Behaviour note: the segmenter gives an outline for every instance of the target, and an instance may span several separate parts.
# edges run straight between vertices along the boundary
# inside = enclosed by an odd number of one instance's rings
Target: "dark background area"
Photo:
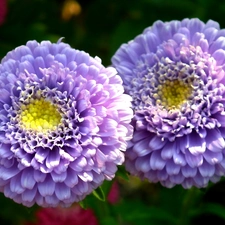
[[[8,12],[5,21],[0,28],[0,59],[10,50],[20,45],[24,44],[29,40],[38,40],[36,41],[48,40],[55,42],[61,37],[65,37],[64,42],[68,43],[73,47],[88,52],[93,56],[97,55],[102,58],[104,64],[109,65],[111,56],[121,44],[130,40],[143,31],[146,27],[151,26],[154,21],[159,20],[166,21],[175,20],[180,20],[184,18],[198,18],[205,22],[210,19],[215,20],[220,23],[221,28],[225,27],[225,22],[224,18],[225,10],[225,2],[216,0],[174,0],[172,1],[160,0],[81,0],[76,2],[79,6],[75,6],[72,4],[64,4],[69,1],[59,0],[8,0]],[[74,12],[70,12],[72,7]],[[80,5],[81,10],[77,9]]]

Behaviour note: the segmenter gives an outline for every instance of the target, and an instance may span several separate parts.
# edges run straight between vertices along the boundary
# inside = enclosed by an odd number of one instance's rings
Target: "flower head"
[[[87,53],[73,49],[68,45],[61,42],[54,44],[48,41],[41,42],[29,41],[25,46],[21,46],[10,52],[3,58],[0,67],[0,190],[8,197],[19,203],[30,206],[36,203],[41,206],[47,207],[60,205],[67,206],[82,199],[100,185],[105,180],[111,180],[114,176],[118,166],[124,162],[124,153],[127,145],[126,141],[130,139],[132,134],[132,128],[129,124],[133,114],[131,108],[131,98],[124,93],[122,82],[115,69],[110,67],[106,68],[102,65],[100,59],[90,57]]]
[[[58,208],[60,207],[54,208],[40,208],[36,213],[36,222],[32,223],[33,222],[26,222],[25,225],[71,225],[98,225],[98,222],[96,217],[94,213],[91,209],[83,209],[78,205],[76,205],[69,208]]]
[[[177,184],[181,184],[185,189],[192,186],[205,187],[209,181],[215,182],[225,174],[225,80],[224,68],[225,64],[225,30],[220,30],[218,23],[210,20],[205,24],[197,19],[183,19],[185,20],[167,22],[157,21],[150,27],[146,28],[144,32],[128,43],[121,46],[112,58],[112,62],[124,81],[125,92],[132,96],[135,116],[133,122],[135,129],[133,138],[126,153],[126,168],[130,173],[154,182],[158,182],[167,187],[172,187]]]

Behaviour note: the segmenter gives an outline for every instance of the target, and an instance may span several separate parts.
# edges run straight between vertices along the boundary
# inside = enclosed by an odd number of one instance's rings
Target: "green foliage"
[[[129,181],[129,177],[127,171],[126,171],[124,166],[118,166],[118,170],[116,174],[116,176],[120,177],[127,181]]]
[[[1,192],[0,197],[0,203],[1,201],[0,208],[0,224],[3,225],[18,225],[18,222],[21,221],[31,220],[34,218],[34,214],[38,207],[37,206],[31,207],[33,208],[28,208],[22,205],[16,203],[10,199],[6,198]]]
[[[101,201],[105,201],[105,195],[101,187],[99,187],[92,192],[92,193],[97,199]]]

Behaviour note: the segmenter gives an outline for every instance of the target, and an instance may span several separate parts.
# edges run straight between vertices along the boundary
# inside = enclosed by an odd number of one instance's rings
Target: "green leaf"
[[[101,187],[99,187],[92,192],[92,193],[95,197],[101,201],[105,201],[105,195]]]
[[[87,209],[87,204],[85,200],[81,201],[80,200],[79,204],[81,208],[86,209]]]
[[[211,214],[215,215],[219,217],[225,221],[225,216],[224,211],[225,213],[225,207],[219,204],[211,203],[207,203],[209,204],[203,204],[205,205],[200,208],[201,209],[196,210],[192,213],[192,217],[193,216],[204,214]]]
[[[117,205],[115,214],[118,215],[121,219],[129,224],[131,221],[133,225],[146,224],[161,224],[172,225],[177,224],[177,218],[175,214],[175,216],[163,209],[159,207],[154,206],[150,206],[139,199],[135,200],[131,198],[132,199],[126,199],[126,201],[122,201],[122,204]]]
[[[124,166],[118,166],[118,169],[116,175],[122,177],[124,180],[129,181],[129,177],[127,171],[126,171]]]
[[[151,207],[147,209],[149,210],[142,209],[144,210],[135,210],[131,213],[126,215],[124,218],[128,221],[141,221],[139,220],[147,221],[145,220],[150,221],[155,220],[159,222],[162,221],[160,222],[166,221],[168,225],[169,224],[175,224],[176,222],[176,218],[172,215],[169,213],[168,213],[160,208],[155,207]]]
[[[104,224],[110,225],[114,225],[118,224],[118,220],[117,222],[116,218],[112,217],[108,217],[101,219],[101,221],[100,221],[102,225],[106,225]]]

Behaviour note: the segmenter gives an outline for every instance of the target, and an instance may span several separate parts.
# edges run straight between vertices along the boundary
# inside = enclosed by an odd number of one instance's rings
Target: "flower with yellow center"
[[[158,100],[158,103],[164,106],[165,108],[170,109],[178,109],[183,103],[187,102],[192,92],[192,90],[191,86],[180,80],[166,80],[163,84],[158,86],[158,95],[160,100]]]
[[[209,182],[217,182],[221,176],[225,176],[225,76],[225,52],[224,48],[225,34],[224,29],[220,29],[218,22],[210,20],[205,23],[197,19],[185,19],[181,21],[176,20],[167,22],[157,21],[132,40],[120,47],[112,58],[112,63],[122,78],[126,93],[132,96],[132,104],[135,116],[133,120],[134,128],[134,135],[126,152],[126,168],[132,175],[136,175],[143,179],[147,179],[151,182],[160,182],[163,186],[172,187],[177,184],[181,184],[185,189],[193,186],[206,187]]]
[[[110,180],[114,178],[117,166],[124,162],[124,151],[126,150],[127,142],[132,136],[132,127],[130,123],[133,113],[131,109],[131,97],[124,94],[121,78],[117,75],[117,71],[111,67],[104,67],[98,57],[93,58],[83,51],[76,50],[59,40],[58,43],[29,41],[26,45],[21,46],[10,52],[2,59],[0,66],[0,190],[6,196],[21,204],[28,206],[36,204],[43,207],[55,207],[60,206],[67,207],[74,203],[82,200],[95,189],[101,185],[105,179]]]
[[[46,133],[46,132],[56,130],[59,123],[60,123],[61,117],[61,116],[57,108],[50,102],[42,98],[40,99],[35,99],[30,103],[27,105],[22,105],[21,108],[22,109],[21,116],[21,121],[22,125],[25,129],[32,130],[37,132]]]

